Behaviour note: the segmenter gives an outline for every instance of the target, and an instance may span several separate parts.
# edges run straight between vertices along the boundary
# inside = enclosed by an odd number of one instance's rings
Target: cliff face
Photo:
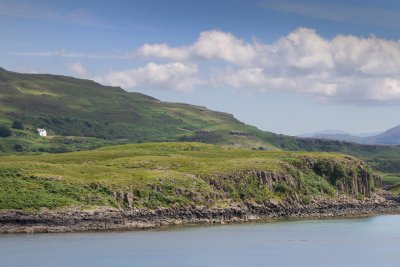
[[[351,169],[345,169],[341,163],[335,162],[325,162],[333,171],[322,174],[318,172],[318,168],[315,164],[311,166],[310,172],[313,172],[323,177],[333,186],[337,189],[338,193],[345,194],[350,197],[357,197],[361,195],[365,197],[371,197],[372,191],[382,188],[380,176],[372,174],[371,170],[365,168],[362,164],[353,166]],[[302,189],[307,185],[302,179],[297,179],[290,174],[284,174],[265,171],[252,171],[246,175],[257,177],[259,179],[258,183],[260,188],[267,187],[272,192],[279,191],[281,186],[283,185],[290,189],[286,196],[289,198],[295,198],[295,200],[301,199]],[[343,171],[338,174],[334,172],[338,169]]]
[[[366,197],[371,197],[371,193],[377,189],[381,189],[382,185],[380,176],[372,173],[372,170],[361,161],[353,160],[350,165],[349,162],[321,161],[314,162],[312,165],[314,172],[324,177],[334,186],[335,186],[340,193],[344,193],[350,196],[355,197],[362,195]]]
[[[180,196],[188,198],[193,205],[200,205],[204,203],[211,206],[224,201],[230,203],[238,203],[255,202],[261,204],[269,203],[273,199],[286,204],[303,205],[309,204],[313,199],[336,198],[341,194],[354,199],[371,197],[374,191],[381,189],[382,185],[380,176],[372,173],[371,169],[362,162],[357,159],[349,157],[339,160],[328,158],[317,159],[310,157],[303,157],[298,161],[287,164],[283,171],[275,171],[258,169],[230,172],[224,174],[202,175],[196,176],[192,178],[205,181],[212,190],[202,192],[188,188],[179,188],[174,193]],[[133,190],[113,192],[115,200],[123,207],[132,208],[140,199]],[[151,191],[158,193],[166,192],[162,185],[151,187]]]

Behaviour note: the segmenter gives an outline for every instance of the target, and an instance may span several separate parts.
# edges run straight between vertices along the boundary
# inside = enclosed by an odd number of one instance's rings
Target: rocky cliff
[[[255,168],[244,171],[229,172],[222,174],[202,175],[194,176],[193,179],[200,179],[206,181],[212,188],[211,192],[197,192],[193,190],[185,188],[179,188],[174,192],[178,195],[186,197],[190,200],[192,205],[205,204],[212,205],[222,200],[231,203],[240,203],[248,201],[254,201],[260,203],[267,201],[275,194],[279,195],[278,201],[292,203],[308,204],[315,197],[319,198],[323,196],[330,198],[334,198],[338,195],[343,194],[351,198],[370,198],[373,192],[382,188],[381,179],[379,175],[373,173],[371,169],[363,162],[354,158],[346,156],[345,160],[317,159],[310,157],[303,157],[298,161],[292,164],[296,169],[289,165],[285,171],[276,172],[268,170],[264,170]],[[116,191],[112,194],[121,207],[132,208],[138,199],[134,191],[127,188],[123,191]],[[312,188],[320,191],[313,195],[310,191],[310,179],[306,175],[324,179],[323,180],[328,183],[320,182],[319,188]],[[168,189],[163,189],[163,185],[150,187],[152,191],[160,193]],[[268,192],[271,194],[264,194]]]

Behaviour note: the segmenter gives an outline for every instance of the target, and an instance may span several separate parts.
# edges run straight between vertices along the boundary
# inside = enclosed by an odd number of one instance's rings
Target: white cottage
[[[37,131],[39,135],[43,137],[47,136],[47,131],[44,129],[38,128]]]

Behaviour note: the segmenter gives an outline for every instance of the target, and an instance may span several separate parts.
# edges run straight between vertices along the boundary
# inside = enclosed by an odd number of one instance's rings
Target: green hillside
[[[400,172],[400,146],[373,146],[335,141],[291,137],[263,131],[239,121],[230,114],[210,110],[204,107],[185,104],[163,102],[143,94],[127,92],[118,87],[104,86],[89,80],[85,80],[62,76],[42,74],[21,74],[0,69],[0,125],[11,129],[12,136],[0,138],[0,154],[40,152],[58,153],[92,149],[108,145],[149,142],[172,141],[198,142],[249,148],[260,150],[270,149],[340,152],[359,157],[366,161],[375,169],[386,172]],[[46,128],[50,137],[40,138],[36,132],[36,128]],[[263,119],[268,120],[267,116]]]
[[[128,93],[120,88],[103,86],[92,81],[52,75],[21,74],[0,70],[0,122],[9,126],[16,120],[21,121],[26,131],[15,131],[15,135],[32,138],[36,136],[35,128],[45,128],[51,135],[91,137],[109,141],[143,142],[148,141],[166,141],[192,139],[208,142],[226,144],[235,144],[250,147],[273,147],[255,136],[241,136],[242,131],[249,133],[256,130],[255,128],[244,124],[237,120],[230,114],[212,111],[204,107],[183,104],[162,102],[151,97],[138,93]],[[22,150],[30,150],[24,146]]]

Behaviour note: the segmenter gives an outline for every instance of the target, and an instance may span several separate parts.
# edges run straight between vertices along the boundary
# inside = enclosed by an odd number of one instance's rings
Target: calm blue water
[[[58,234],[22,235],[0,235],[0,267],[18,266],[25,267],[37,267],[92,266],[101,267],[134,266],[159,267],[180,266],[185,267],[216,266],[236,267],[275,266],[313,266],[317,267],[342,266],[400,266],[400,216],[379,216],[370,218],[327,220],[295,221],[200,227],[185,227],[161,230],[129,232]]]

